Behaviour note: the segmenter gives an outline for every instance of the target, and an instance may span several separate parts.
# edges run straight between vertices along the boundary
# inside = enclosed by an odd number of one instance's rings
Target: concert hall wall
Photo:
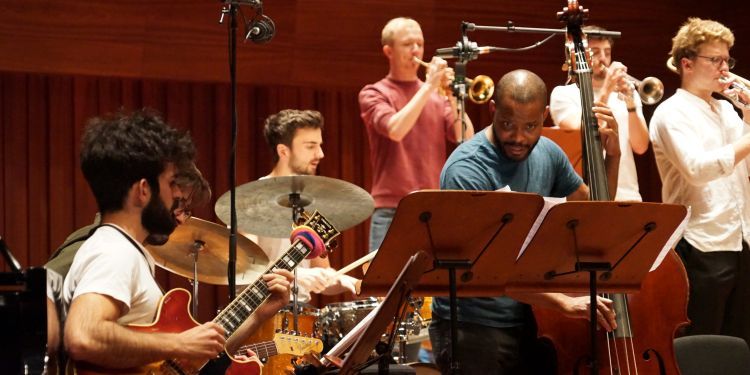
[[[86,118],[122,108],[151,107],[163,112],[170,123],[190,131],[199,149],[198,164],[213,186],[214,199],[228,190],[228,170],[230,110],[227,59],[227,26],[218,24],[221,2],[204,0],[169,1],[7,0],[0,3],[0,233],[24,266],[40,266],[71,231],[92,221],[96,206],[78,167],[79,140]],[[342,179],[370,190],[371,178],[367,140],[357,104],[358,89],[385,76],[388,67],[380,47],[380,29],[389,18],[405,15],[418,19],[426,36],[425,59],[429,59],[436,48],[453,46],[458,39],[461,20],[483,25],[503,26],[511,19],[517,27],[560,28],[555,15],[566,3],[562,1],[442,1],[438,0],[378,1],[265,0],[265,13],[275,21],[277,34],[269,44],[238,43],[239,121],[237,180],[240,185],[265,175],[271,168],[271,154],[262,137],[261,126],[265,116],[285,108],[319,109],[325,117],[324,146],[326,157],[318,169],[321,175]],[[665,68],[673,34],[689,15],[716,19],[734,30],[738,42],[732,52],[739,62],[735,72],[748,78],[750,28],[739,8],[748,8],[744,3],[728,1],[680,1],[632,2],[587,0],[581,4],[590,10],[590,23],[624,33],[614,46],[614,59],[623,62],[635,77],[655,76],[665,81],[667,97],[678,87],[678,77]],[[485,55],[468,65],[469,76],[488,74],[496,80],[510,69],[525,68],[540,74],[550,88],[563,83],[563,36],[558,36],[530,51]],[[368,221],[345,233],[342,245],[330,258],[337,268],[366,254]],[[542,39],[546,35],[477,31],[468,35],[481,46],[524,47]],[[660,200],[660,183],[651,151],[636,158],[642,194],[647,202]],[[202,285],[200,320],[211,319],[217,306],[226,303],[226,288]],[[488,107],[468,103],[468,109],[477,130],[490,123]],[[189,286],[183,278],[157,271],[164,289]],[[212,205],[195,210],[196,217],[216,221]],[[339,296],[314,300],[317,305],[351,298]]]

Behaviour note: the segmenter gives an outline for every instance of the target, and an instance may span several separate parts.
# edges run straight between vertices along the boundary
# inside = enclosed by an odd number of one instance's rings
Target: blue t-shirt
[[[541,137],[529,156],[526,160],[519,162],[506,158],[498,147],[492,144],[486,136],[485,131],[481,131],[468,141],[461,145],[451,154],[443,168],[440,178],[441,189],[462,190],[477,190],[492,191],[508,186],[514,192],[528,192],[550,197],[565,197],[576,191],[583,182],[574,170],[561,148],[548,138]],[[525,324],[529,307],[508,297],[458,298],[457,315],[459,321],[500,328],[520,326]],[[450,319],[449,301],[448,297],[435,297],[433,301],[432,308],[433,314],[443,319]]]

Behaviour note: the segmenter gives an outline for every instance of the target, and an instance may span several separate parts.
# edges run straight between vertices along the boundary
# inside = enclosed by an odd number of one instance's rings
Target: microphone
[[[257,44],[263,44],[268,42],[272,39],[275,34],[275,24],[269,17],[265,15],[261,15],[259,19],[252,21],[248,27],[249,29],[246,34],[246,40],[250,40]]]
[[[444,59],[457,58],[461,57],[467,60],[471,60],[476,59],[478,55],[492,52],[493,48],[494,47],[486,46],[479,47],[475,42],[469,42],[465,44],[459,40],[454,47],[442,48],[438,48],[436,51],[436,56]]]

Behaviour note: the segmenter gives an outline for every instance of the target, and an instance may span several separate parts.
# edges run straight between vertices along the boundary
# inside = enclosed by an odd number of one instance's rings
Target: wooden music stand
[[[544,204],[541,195],[527,193],[435,190],[423,190],[409,194],[400,201],[396,214],[380,248],[363,278],[361,296],[385,296],[402,266],[417,251],[422,250],[430,254],[439,262],[457,262],[457,268],[467,268],[457,286],[457,296],[497,296],[503,294],[503,287],[510,272],[500,266],[513,264],[529,230]],[[413,292],[418,296],[447,296],[448,276],[436,267],[427,271]]]
[[[526,236],[544,205],[543,198],[537,194],[504,192],[425,190],[410,194],[400,201],[394,219],[378,252],[363,279],[361,295],[383,295],[390,287],[402,265],[416,252],[421,250],[431,254],[434,259],[432,268],[427,270],[412,294],[423,296],[450,296],[452,353],[456,353],[457,319],[456,296],[476,297],[481,296],[501,296],[504,292],[504,286]],[[452,355],[451,366],[453,372],[460,372],[460,365]],[[456,276],[457,269],[462,269],[459,282]]]
[[[651,203],[595,201],[591,202],[567,202],[554,206],[549,210],[528,246],[519,257],[506,285],[506,291],[527,292],[588,292],[591,297],[591,306],[596,306],[597,291],[618,292],[630,292],[639,290],[641,283],[660,253],[664,250],[670,238],[687,215],[687,209],[680,205]],[[596,343],[596,309],[590,309],[591,363],[592,373],[598,373]]]
[[[411,256],[402,269],[392,286],[385,299],[380,305],[376,314],[372,321],[351,348],[342,365],[339,374],[351,374],[358,373],[359,367],[366,362],[369,355],[379,342],[383,332],[385,332],[390,323],[395,331],[401,319],[401,313],[407,302],[411,292],[418,283],[424,272],[432,266],[432,257],[423,251],[419,251]],[[383,353],[378,352],[386,360],[379,363],[387,367],[390,350],[389,346]]]

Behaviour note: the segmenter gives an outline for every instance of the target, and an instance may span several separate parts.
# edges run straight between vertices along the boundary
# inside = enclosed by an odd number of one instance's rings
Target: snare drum
[[[369,299],[329,304],[320,311],[318,322],[319,336],[323,341],[326,349],[323,350],[327,351],[337,343],[374,309],[379,305],[379,301],[373,297],[367,298]]]

